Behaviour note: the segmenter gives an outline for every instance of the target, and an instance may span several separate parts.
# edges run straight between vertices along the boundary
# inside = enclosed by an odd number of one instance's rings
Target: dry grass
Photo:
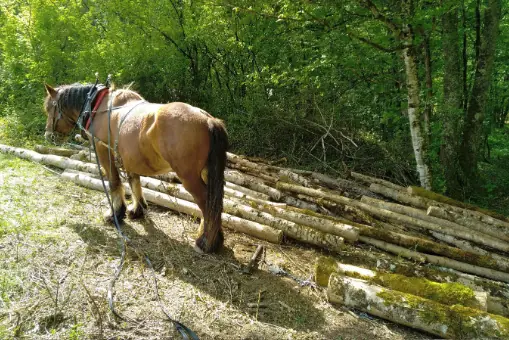
[[[142,257],[129,247],[125,265],[115,288],[116,309],[129,321],[117,321],[109,310],[107,302],[107,290],[120,256],[119,240],[113,227],[102,222],[102,213],[106,208],[103,194],[85,189],[66,182],[40,165],[0,155],[0,338],[49,339],[148,339],[179,338],[159,309],[153,288],[150,269],[145,266]],[[322,251],[302,245],[287,243],[283,246],[268,244],[241,234],[226,231],[226,248],[218,255],[197,255],[190,246],[198,223],[189,217],[151,206],[147,218],[141,221],[126,221],[122,228],[139,250],[148,254],[154,265],[162,302],[171,315],[195,331],[201,339],[427,339],[425,335],[411,330],[329,305],[321,288],[301,286],[292,279],[275,275],[268,270],[268,264],[276,265],[305,280],[312,275],[314,260]],[[259,243],[267,247],[259,268],[248,275],[241,272]],[[356,249],[338,256],[350,259],[361,258],[369,252]]]

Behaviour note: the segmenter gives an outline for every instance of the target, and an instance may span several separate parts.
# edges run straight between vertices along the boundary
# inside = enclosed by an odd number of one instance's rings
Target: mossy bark
[[[464,338],[509,338],[509,320],[503,317],[459,305],[445,305],[413,295],[387,289],[364,280],[346,277],[338,274],[332,274],[329,281],[328,294],[329,301],[355,308],[376,316],[430,333],[441,337],[457,339]]]

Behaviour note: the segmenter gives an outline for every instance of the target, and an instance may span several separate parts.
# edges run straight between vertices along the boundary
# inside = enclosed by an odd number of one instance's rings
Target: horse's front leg
[[[122,221],[125,217],[126,213],[125,192],[117,169],[114,163],[114,157],[106,147],[99,143],[96,143],[97,154],[101,165],[105,171],[107,177],[109,181],[110,189],[110,197],[113,208],[113,212],[110,208],[104,216],[105,221],[113,223],[115,215],[118,222]]]
[[[128,172],[128,178],[132,193],[132,203],[128,209],[128,218],[133,219],[142,218],[148,206],[143,194],[141,186],[140,175]]]

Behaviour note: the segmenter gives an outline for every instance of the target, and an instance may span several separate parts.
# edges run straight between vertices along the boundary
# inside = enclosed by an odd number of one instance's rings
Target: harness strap
[[[95,104],[93,109],[89,116],[85,125],[85,129],[88,130],[90,126],[91,122],[92,122],[99,107],[106,94],[110,92],[108,88],[104,88],[104,89],[99,90],[96,94],[97,99],[95,100]]]

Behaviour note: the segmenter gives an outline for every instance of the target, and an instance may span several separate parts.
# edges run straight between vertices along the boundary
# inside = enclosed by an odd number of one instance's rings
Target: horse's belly
[[[123,164],[126,170],[126,171],[138,174],[144,176],[151,176],[163,174],[170,172],[172,169],[169,163],[161,158],[157,160],[155,159],[146,160],[148,159],[134,160],[129,160]]]

